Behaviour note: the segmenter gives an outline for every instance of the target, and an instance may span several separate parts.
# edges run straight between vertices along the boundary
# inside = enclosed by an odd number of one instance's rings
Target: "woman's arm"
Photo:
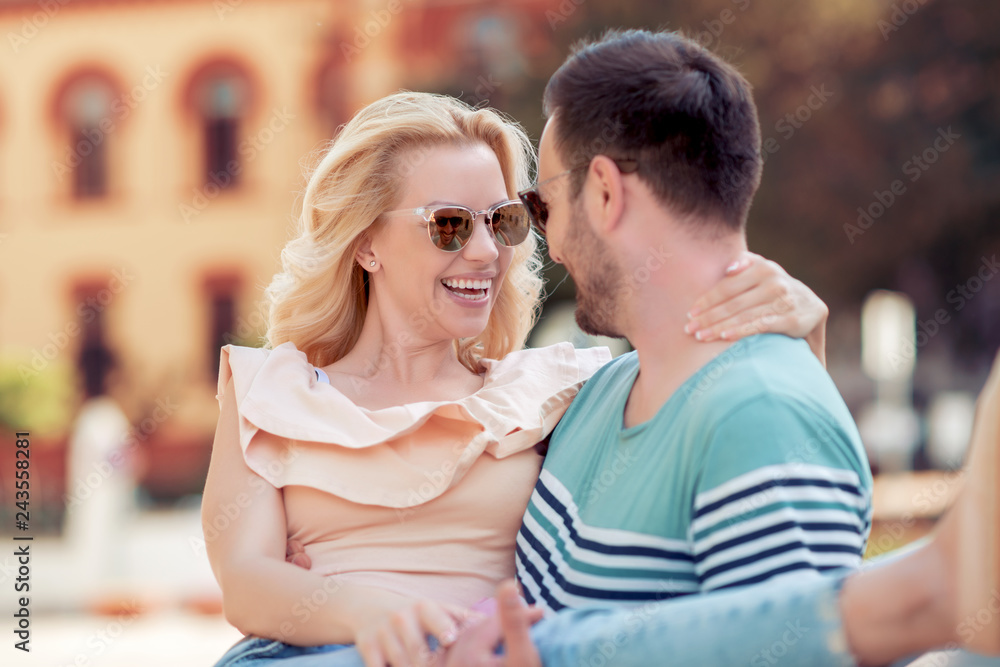
[[[286,527],[282,493],[251,470],[244,461],[238,438],[238,417],[233,386],[231,381],[225,390],[202,505],[202,521],[207,533],[215,538],[206,541],[207,552],[214,574],[222,589],[224,612],[227,620],[242,632],[302,646],[356,642],[360,631],[415,605],[418,601],[380,589],[356,585],[315,574],[285,561]],[[451,620],[437,608],[429,611],[426,626],[444,634],[453,629]]]
[[[710,290],[698,298],[689,314],[690,320],[685,331],[703,341],[734,340],[760,333],[777,333],[804,339],[825,367],[825,331],[829,311],[825,303],[803,283],[788,275],[781,266],[756,254],[747,252],[741,261],[728,269],[726,275]]]

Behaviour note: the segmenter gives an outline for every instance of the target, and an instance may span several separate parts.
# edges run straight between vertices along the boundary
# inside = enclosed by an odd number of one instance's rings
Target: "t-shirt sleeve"
[[[839,424],[831,414],[820,412],[791,396],[761,395],[731,410],[718,422],[706,447],[695,485],[689,534],[693,547],[696,573],[702,591],[754,584],[790,573],[817,572],[860,565],[870,527],[871,509],[871,475],[853,424]]]

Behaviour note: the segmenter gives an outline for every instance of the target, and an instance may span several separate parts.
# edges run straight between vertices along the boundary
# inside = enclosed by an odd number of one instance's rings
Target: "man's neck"
[[[735,236],[727,241],[695,242],[675,253],[670,263],[637,290],[627,306],[629,312],[627,337],[639,354],[640,372],[630,394],[625,413],[625,427],[633,426],[651,419],[682,384],[702,367],[733,344],[726,341],[703,343],[684,331],[688,312],[698,297],[715,285],[725,275],[725,268],[738,258],[745,245],[742,238]]]

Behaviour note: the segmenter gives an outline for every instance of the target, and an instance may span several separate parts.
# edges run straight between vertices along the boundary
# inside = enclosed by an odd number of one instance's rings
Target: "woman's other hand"
[[[457,638],[461,627],[480,618],[481,615],[456,605],[430,600],[419,600],[400,608],[389,614],[370,619],[360,619],[356,633],[355,644],[367,667],[428,667],[434,664],[436,654],[428,643],[428,636],[434,637],[438,645],[444,648],[450,647]]]

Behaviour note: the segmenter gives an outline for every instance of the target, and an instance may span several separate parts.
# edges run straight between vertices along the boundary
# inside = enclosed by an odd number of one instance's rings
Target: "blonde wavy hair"
[[[272,347],[291,341],[316,366],[325,366],[345,356],[359,339],[368,306],[366,273],[354,258],[367,233],[379,222],[380,214],[395,208],[402,181],[420,166],[422,151],[436,146],[485,144],[495,153],[501,167],[508,196],[516,200],[516,192],[528,186],[535,153],[521,126],[489,108],[474,108],[452,97],[424,93],[402,92],[377,101],[359,111],[331,142],[309,175],[295,236],[281,252],[282,271],[276,274],[264,293],[268,319],[265,347]],[[538,314],[542,284],[537,237],[533,230],[525,241],[514,248],[514,256],[496,298],[485,330],[478,336],[456,341],[456,354],[463,365],[477,373],[482,358],[500,358],[523,347]]]

